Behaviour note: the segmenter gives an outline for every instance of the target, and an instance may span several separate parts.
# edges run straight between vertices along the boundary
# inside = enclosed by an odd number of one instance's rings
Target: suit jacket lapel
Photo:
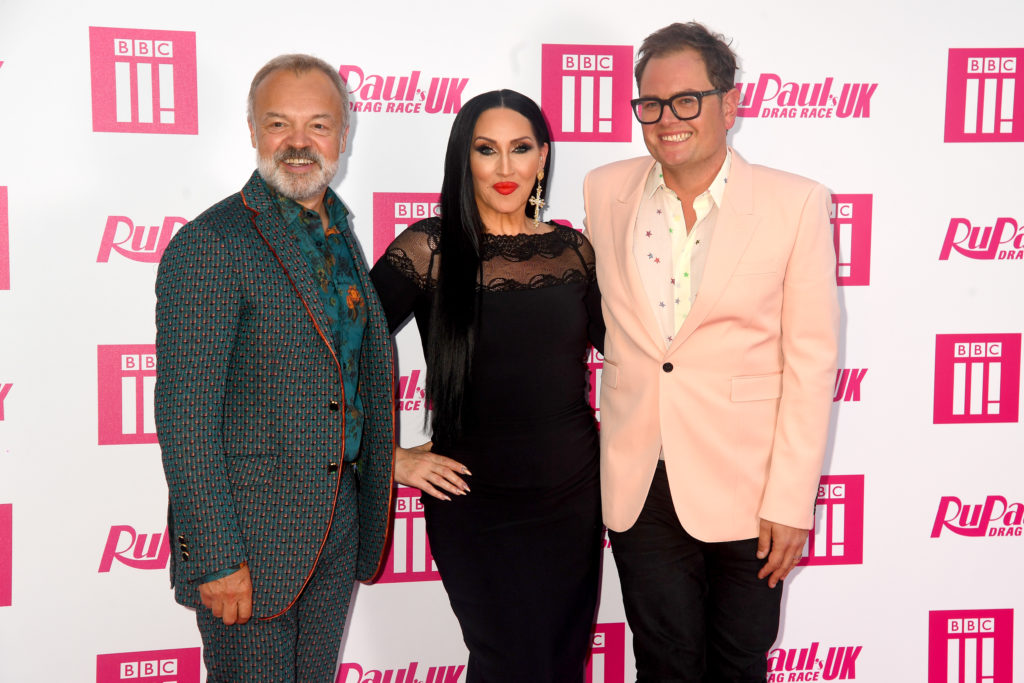
[[[256,171],[241,192],[243,200],[252,213],[252,220],[254,228],[278,260],[297,294],[303,303],[318,332],[330,349],[332,354],[336,356],[330,322],[327,316],[309,265],[292,236],[288,232],[278,209],[268,194],[261,178]]]
[[[751,167],[733,150],[732,165],[714,231],[706,265],[696,298],[686,319],[678,331],[669,347],[669,353],[675,351],[704,320],[727,287],[740,258],[748,246],[759,220],[753,213]]]
[[[639,165],[630,177],[625,178],[612,209],[612,227],[614,231],[615,252],[618,263],[620,281],[624,283],[630,298],[636,303],[636,311],[651,339],[659,350],[665,349],[662,331],[651,305],[634,257],[634,244],[636,233],[636,220],[642,198],[642,193],[648,176],[655,163],[652,157],[650,163]]]

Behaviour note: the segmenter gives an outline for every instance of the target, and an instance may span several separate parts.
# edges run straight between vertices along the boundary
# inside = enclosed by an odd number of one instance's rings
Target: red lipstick
[[[519,187],[518,183],[512,182],[500,182],[494,184],[493,187],[497,192],[503,195],[508,195],[512,193]]]

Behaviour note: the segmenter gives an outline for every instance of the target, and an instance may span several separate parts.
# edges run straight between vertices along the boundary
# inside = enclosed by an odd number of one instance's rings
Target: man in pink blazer
[[[720,36],[692,23],[674,24],[651,34],[641,46],[635,71],[640,97],[632,102],[651,156],[614,163],[591,171],[584,183],[587,229],[595,249],[607,329],[601,399],[601,473],[604,515],[621,581],[627,619],[632,629],[639,681],[765,681],[766,654],[777,636],[782,580],[797,563],[813,521],[813,508],[826,444],[836,366],[839,315],[828,190],[811,180],[746,162],[726,144],[727,133],[735,121],[740,93],[734,88],[735,56]]]

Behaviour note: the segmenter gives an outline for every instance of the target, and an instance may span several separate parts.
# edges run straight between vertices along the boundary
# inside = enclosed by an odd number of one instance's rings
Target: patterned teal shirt
[[[345,393],[345,462],[352,462],[357,458],[361,440],[363,417],[363,408],[359,393],[359,360],[363,337],[367,322],[367,308],[363,291],[355,271],[354,260],[341,233],[349,230],[346,209],[333,190],[327,188],[324,203],[328,216],[328,228],[324,231],[319,214],[278,193],[268,186],[268,193],[277,204],[288,230],[308,263],[330,323],[332,341],[341,366]]]

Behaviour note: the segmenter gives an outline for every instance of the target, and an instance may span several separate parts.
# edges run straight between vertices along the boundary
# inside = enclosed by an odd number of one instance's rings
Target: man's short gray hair
[[[272,59],[263,66],[256,74],[251,83],[248,95],[247,110],[248,120],[255,124],[254,117],[254,107],[255,91],[263,80],[273,72],[282,69],[289,69],[297,76],[311,70],[319,70],[330,78],[340,95],[342,107],[342,126],[347,128],[349,117],[348,90],[338,71],[325,61],[314,56],[303,54],[285,54]]]

